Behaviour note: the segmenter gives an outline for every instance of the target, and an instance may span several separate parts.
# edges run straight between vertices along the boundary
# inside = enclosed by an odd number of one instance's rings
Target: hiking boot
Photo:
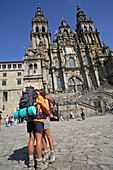
[[[48,151],[45,151],[44,153],[43,162],[44,162],[49,159],[49,155]]]
[[[49,163],[51,164],[55,163],[55,152],[53,150],[50,155],[50,159]]]
[[[46,170],[48,167],[48,163],[47,162],[39,161],[41,162],[36,161],[36,170]]]
[[[35,165],[33,158],[32,160],[29,160],[29,169],[34,169],[34,165]]]

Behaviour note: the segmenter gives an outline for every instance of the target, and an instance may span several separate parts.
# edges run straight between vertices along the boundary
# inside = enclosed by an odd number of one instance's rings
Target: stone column
[[[39,39],[37,35],[36,36],[36,41],[37,47],[39,44]]]
[[[53,70],[52,69],[53,77],[53,82],[54,90],[57,90],[57,80],[55,75],[55,71]]]
[[[34,50],[36,47],[36,41],[35,37],[32,36],[32,46]]]
[[[98,37],[97,39],[96,34],[94,34],[95,40],[96,43],[99,44]]]
[[[85,79],[89,89],[90,86],[89,80],[86,68],[84,68],[83,73],[83,75]],[[80,49],[80,54],[83,62],[83,54],[81,50]]]
[[[90,82],[89,83],[88,71],[86,70],[85,72],[87,80],[88,86],[89,87],[91,87]]]
[[[88,43],[87,38],[84,32],[83,34],[84,40],[87,45]]]
[[[91,37],[88,35],[87,35],[89,43],[90,45],[91,41]]]
[[[98,74],[97,68],[94,68],[94,71],[97,83],[98,87],[100,87],[100,82]]]
[[[68,89],[67,82],[66,74],[64,69],[61,71],[63,71],[63,75],[64,81],[65,89]]]

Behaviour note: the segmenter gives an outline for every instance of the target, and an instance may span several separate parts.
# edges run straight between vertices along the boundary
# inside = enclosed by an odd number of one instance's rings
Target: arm
[[[49,115],[50,118],[54,117],[53,116],[49,111],[49,107],[43,103],[37,98],[36,101],[36,103],[41,105],[42,108],[47,115]]]

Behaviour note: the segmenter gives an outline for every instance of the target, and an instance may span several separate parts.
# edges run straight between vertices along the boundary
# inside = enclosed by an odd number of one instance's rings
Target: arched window
[[[75,86],[74,85],[70,85],[69,88],[69,92],[75,92]]]
[[[68,32],[65,28],[64,32],[65,33],[63,34],[68,36]]]
[[[81,79],[77,77],[76,78],[76,82],[81,82]]]
[[[80,20],[81,21],[85,20],[84,19],[81,15]]]
[[[71,67],[75,67],[75,62],[73,58],[69,58],[69,66]]]
[[[74,82],[73,78],[71,78],[67,81],[70,82],[74,83]]]
[[[35,62],[34,67],[34,69],[37,69],[37,64]]]
[[[57,83],[58,89],[62,88],[61,81],[61,80],[58,76],[57,81]]]
[[[43,25],[42,30],[42,32],[45,32],[45,27]]]
[[[39,27],[37,25],[36,30],[36,32],[39,32]]]
[[[85,26],[84,25],[84,30],[87,31],[87,27]]]
[[[81,85],[77,85],[77,90],[81,92],[83,92],[83,86]]]
[[[86,59],[84,62],[86,63],[84,64],[88,66],[88,63]]]
[[[29,67],[29,69],[32,69],[32,64],[30,64]]]
[[[57,60],[55,63],[55,67],[58,68],[59,68],[59,64]]]
[[[90,75],[88,76],[90,85],[91,87],[93,85],[91,76]]]
[[[90,31],[92,31],[92,27],[90,25],[89,30]]]

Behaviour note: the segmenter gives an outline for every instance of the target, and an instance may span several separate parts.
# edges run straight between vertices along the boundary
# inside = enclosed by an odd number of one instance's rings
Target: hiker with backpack
[[[52,164],[55,162],[55,153],[54,148],[53,139],[50,132],[50,120],[49,116],[45,113],[44,114],[44,119],[43,117],[44,123],[44,129],[45,131],[43,132],[42,141],[44,149],[44,155],[43,160],[44,162],[49,159],[49,152],[47,148],[47,144],[46,137],[46,135],[49,142],[50,150],[50,158],[49,163]],[[53,115],[53,109],[54,107],[53,102],[54,102],[52,98],[49,94],[46,94],[46,91],[44,89],[40,89],[39,91],[42,96],[43,96],[45,103],[48,108],[50,113]]]
[[[43,119],[42,111],[43,109],[45,113],[51,117],[53,116],[49,113],[49,110],[45,104],[44,99],[41,95],[38,94],[36,90],[34,90],[34,88],[30,86],[31,87],[26,88],[25,92],[24,92],[22,97],[20,101],[20,109],[28,107],[32,105],[35,105],[37,111],[35,116],[30,116],[28,113],[27,118],[27,131],[29,134],[28,152],[29,156],[29,168],[32,169],[34,168],[34,166],[38,169],[45,169],[49,166],[48,165],[47,163],[42,161],[42,135],[44,130],[44,126]],[[36,138],[36,155],[37,153],[36,165],[33,157],[34,151],[34,142]],[[25,97],[24,95],[25,93]]]

